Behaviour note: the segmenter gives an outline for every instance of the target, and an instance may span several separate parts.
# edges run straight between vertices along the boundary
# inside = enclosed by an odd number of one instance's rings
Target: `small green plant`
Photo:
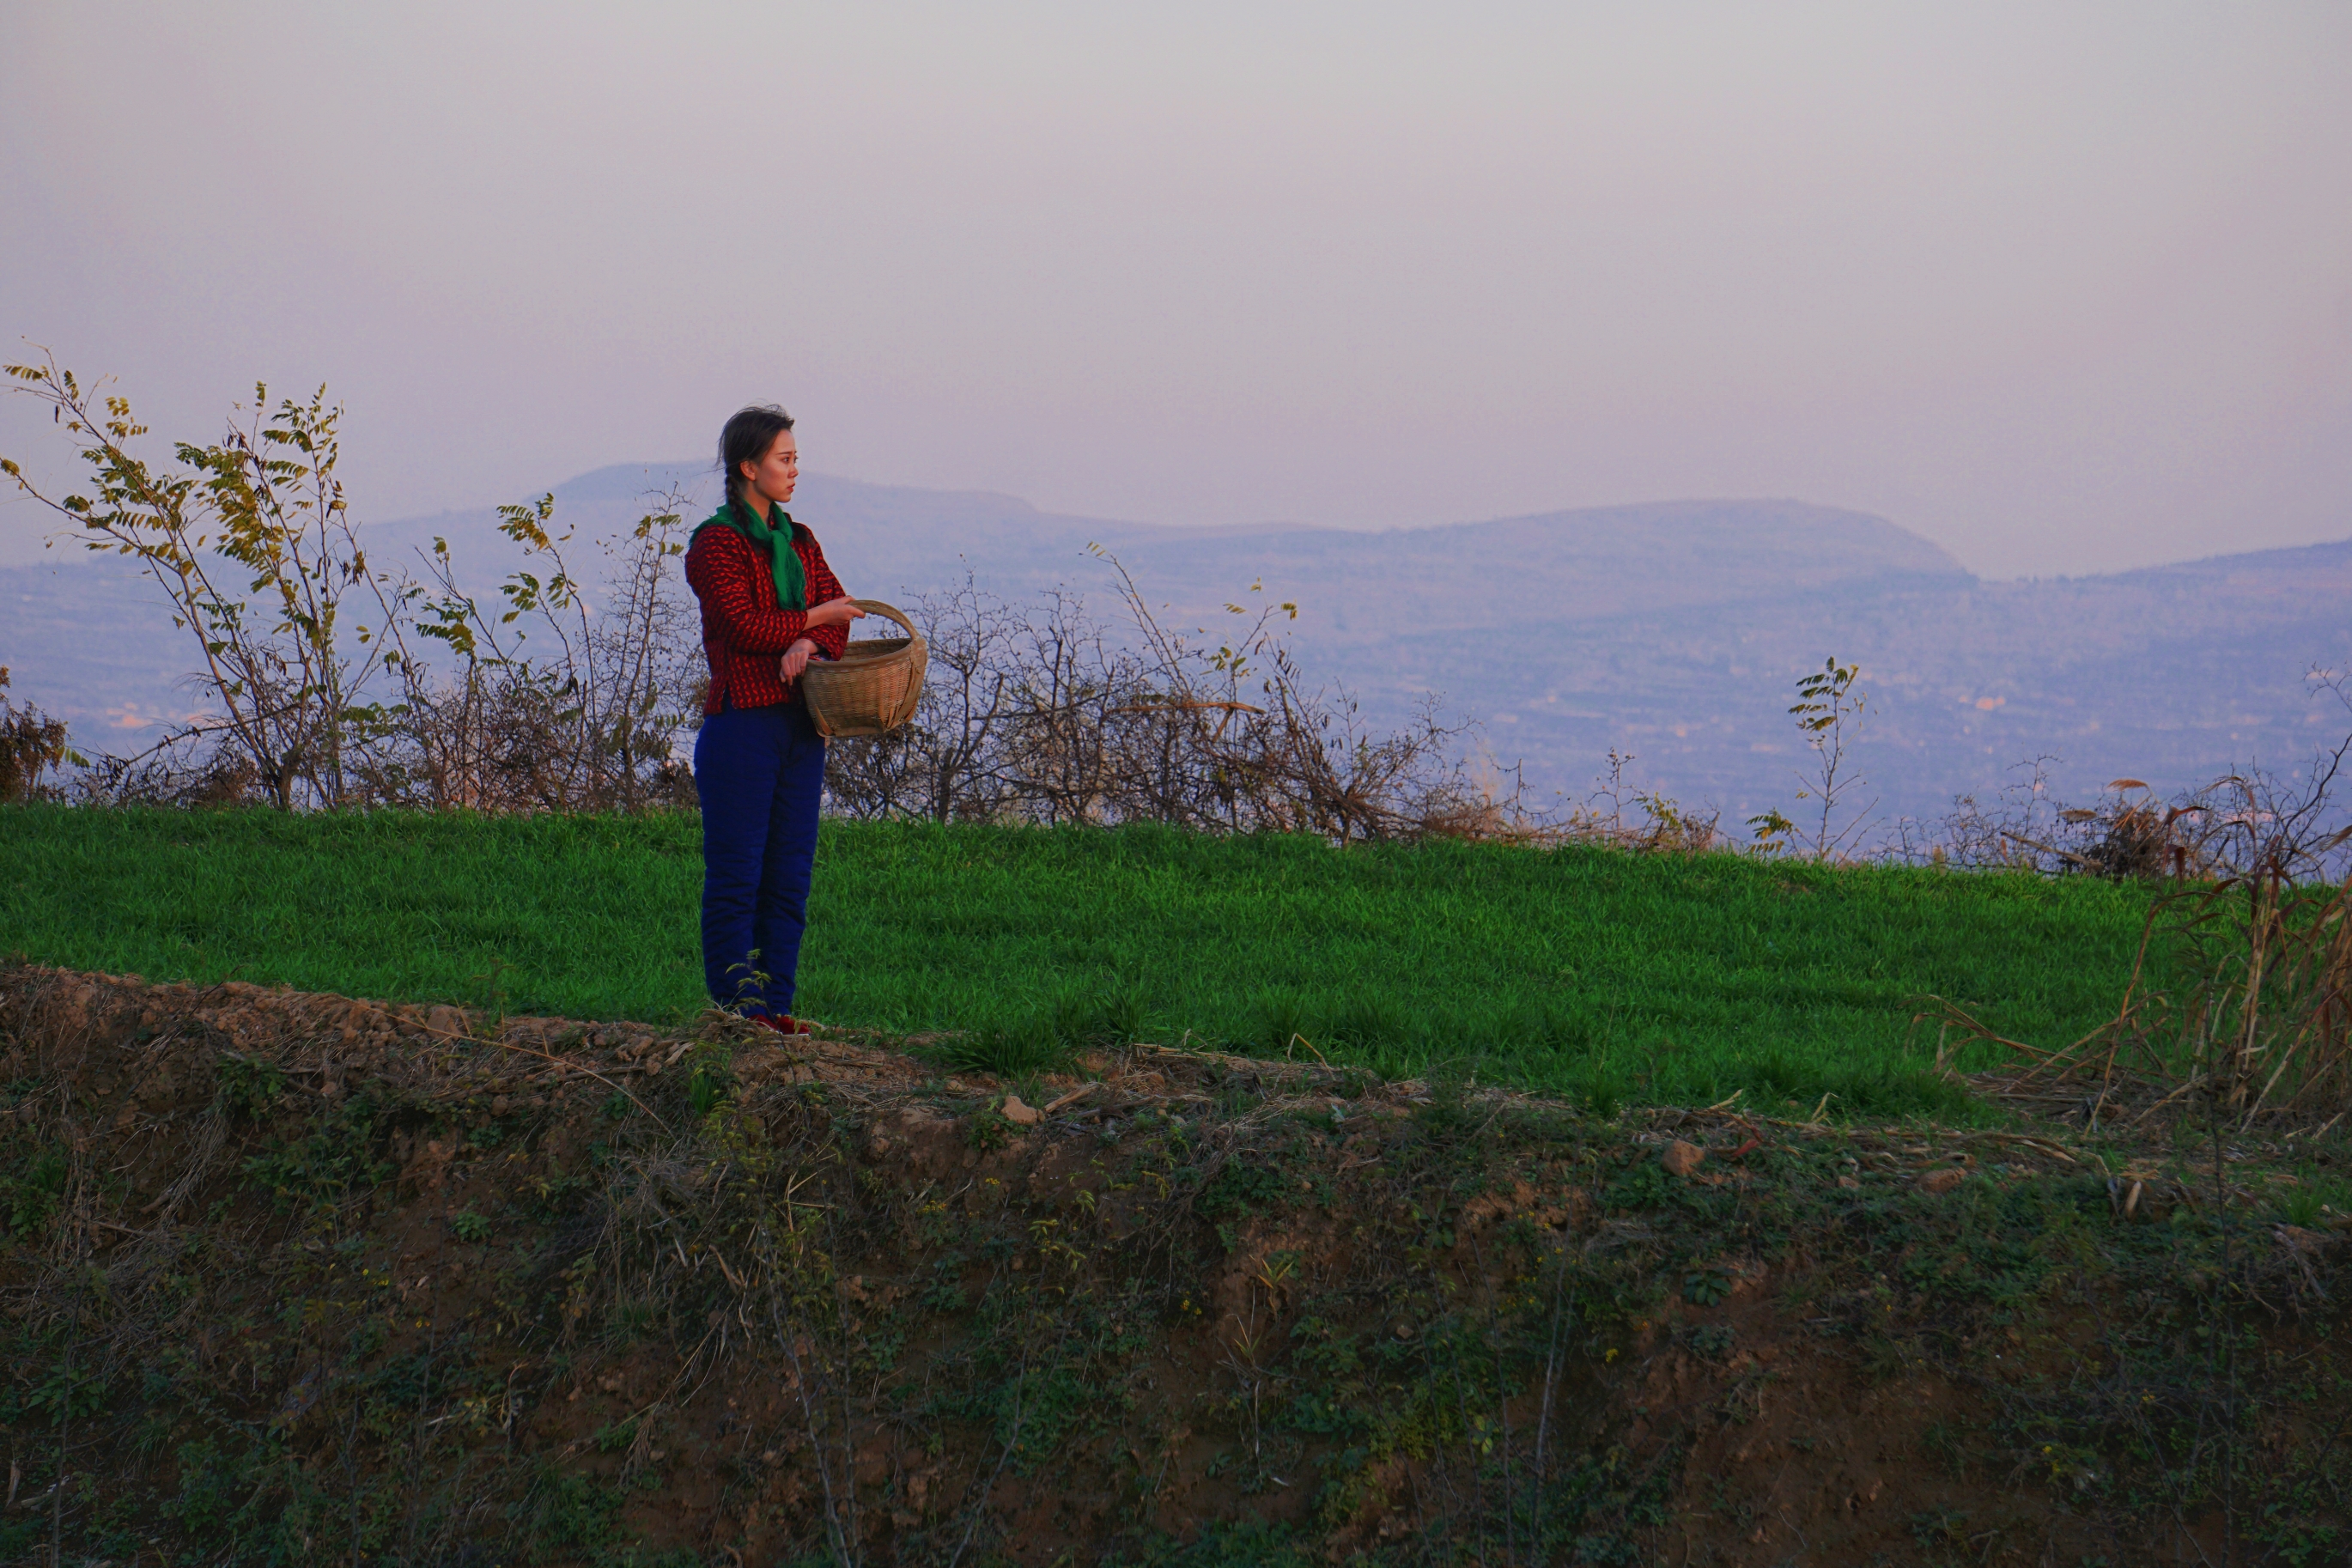
[[[1296,1249],[1278,1249],[1268,1254],[1261,1263],[1255,1276],[1255,1281],[1271,1294],[1283,1290],[1296,1273],[1301,1256]]]
[[[226,1055],[217,1066],[215,1081],[221,1102],[236,1120],[257,1121],[267,1116],[281,1096],[285,1081],[283,1070],[273,1061]]]
[[[1717,815],[1704,815],[1675,799],[1656,792],[1643,792],[1633,798],[1644,816],[1644,825],[1635,841],[1642,848],[1652,851],[1698,853],[1711,848],[1717,841]]]
[[[1683,1294],[1687,1300],[1703,1307],[1714,1307],[1727,1299],[1731,1292],[1731,1281],[1722,1271],[1709,1268],[1692,1270],[1686,1273],[1683,1284]]]
[[[1778,854],[1789,847],[1796,832],[1796,825],[1777,809],[1771,809],[1746,819],[1746,825],[1751,829],[1753,843],[1758,850],[1765,855]]]
[[[1043,1030],[1034,1032],[1049,1040],[1061,1053],[1097,1045],[1122,1045],[1135,1040],[1143,1031],[1147,1008],[1145,994],[1139,981],[1122,978],[1102,986],[1076,984],[1060,986],[1054,994],[1048,1009],[1049,1022]]]
[[[595,1478],[562,1469],[552,1463],[543,1463],[522,1514],[532,1542],[531,1561],[568,1559],[593,1563],[610,1562],[625,1534],[617,1520],[625,1499]]]
[[[490,1020],[485,1031],[488,1037],[495,1038],[503,1029],[508,1014],[509,994],[506,977],[515,967],[500,955],[493,954],[485,972],[469,977],[469,985],[480,1002],[479,1011],[487,1015]]]
[[[1908,1521],[1915,1542],[1923,1547],[1940,1545],[1963,1546],[1967,1544],[1965,1527],[1969,1516],[1963,1511],[1939,1510],[1913,1514]]]
[[[282,1208],[332,1206],[358,1189],[372,1186],[389,1178],[394,1170],[389,1162],[377,1157],[378,1107],[371,1094],[363,1092],[350,1096],[334,1108],[317,1116],[300,1135],[270,1144],[244,1163],[246,1176],[272,1193]]]
[[[453,1233],[461,1240],[468,1242],[482,1242],[490,1235],[491,1226],[488,1218],[469,1208],[453,1216],[451,1224]]]
[[[1632,1095],[1632,1089],[1622,1074],[1608,1062],[1596,1060],[1588,1070],[1580,1087],[1586,1108],[1594,1118],[1603,1121],[1614,1121]]]
[[[731,1055],[724,1047],[706,1042],[698,1044],[691,1057],[687,1096],[694,1117],[698,1121],[707,1118],[729,1099],[735,1086]]]
[[[1066,1059],[1067,1049],[1061,1042],[1051,1016],[1042,1018],[1031,1016],[984,1024],[970,1029],[940,1052],[947,1064],[956,1068],[984,1072],[1006,1079],[1053,1068]]]
[[[9,1232],[22,1238],[44,1230],[65,1188],[70,1168],[64,1150],[48,1146],[37,1152],[25,1162],[18,1175],[0,1178],[0,1210],[5,1210]]]
[[[1295,1187],[1295,1183],[1275,1160],[1230,1160],[1202,1189],[1195,1204],[1196,1212],[1208,1220],[1253,1216],[1275,1207],[1282,1197]]]
[[[1859,667],[1841,664],[1833,655],[1822,668],[1801,679],[1797,687],[1798,700],[1788,710],[1816,757],[1813,774],[1801,777],[1798,799],[1813,799],[1820,807],[1820,821],[1813,836],[1812,853],[1817,859],[1829,860],[1867,826],[1867,807],[1842,828],[1833,820],[1842,803],[1866,782],[1848,773],[1846,752],[1863,725],[1867,710],[1867,696],[1858,682]]]
[[[1951,1422],[1940,1421],[1929,1424],[1921,1434],[1921,1445],[1924,1450],[1940,1459],[1948,1473],[1956,1479],[1964,1478],[1968,1470],[1969,1457],[1963,1427]]]
[[[2280,1201],[2280,1212],[2288,1224],[2306,1228],[2317,1226],[2327,1213],[2328,1206],[2320,1190],[2306,1184],[2299,1184],[2287,1190]]]
[[[997,1106],[990,1105],[975,1110],[968,1120],[966,1131],[967,1140],[972,1148],[984,1152],[1003,1148],[1010,1142],[1013,1135],[1013,1125]]]
[[[37,1381],[24,1400],[27,1408],[43,1414],[51,1424],[83,1418],[105,1407],[107,1386],[103,1376],[60,1363]]]
[[[1686,1342],[1695,1353],[1706,1359],[1719,1361],[1727,1356],[1735,1342],[1735,1331],[1728,1324],[1706,1324],[1696,1328],[1688,1333]]]
[[[923,1311],[934,1313],[955,1313],[963,1311],[968,1302],[961,1284],[950,1275],[943,1272],[935,1278],[917,1300]]]
[[[1249,999],[1252,1043],[1264,1053],[1286,1055],[1297,1048],[1297,1042],[1322,1034],[1322,1022],[1300,992],[1287,986],[1262,990]]]
[[[1414,1029],[1409,1011],[1398,1002],[1376,996],[1360,994],[1349,998],[1339,1010],[1327,1030],[1328,1044],[1366,1054],[1377,1054],[1384,1047],[1413,1044]]]

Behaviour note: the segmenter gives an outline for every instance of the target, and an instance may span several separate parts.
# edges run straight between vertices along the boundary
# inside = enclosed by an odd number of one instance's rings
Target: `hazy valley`
[[[1009,496],[900,489],[810,475],[793,511],[814,530],[852,592],[901,601],[963,580],[1014,601],[1055,584],[1077,589],[1105,619],[1118,616],[1110,570],[1087,545],[1113,550],[1174,626],[1223,629],[1225,603],[1296,601],[1295,646],[1310,674],[1353,688],[1375,721],[1402,714],[1426,692],[1482,726],[1484,747],[1500,765],[1521,763],[1538,796],[1586,795],[1613,748],[1636,755],[1627,782],[1739,817],[1792,801],[1803,756],[1785,711],[1793,680],[1831,655],[1861,663],[1873,710],[1858,757],[1882,813],[1925,817],[2021,776],[2013,764],[2047,755],[2060,793],[2082,796],[2122,773],[2170,791],[2248,761],[2289,770],[2352,716],[2305,689],[2307,668],[2352,666],[2352,542],[2220,557],[2107,576],[2012,582],[1980,581],[1937,547],[1878,517],[1780,500],[1666,502],[1381,532],[1271,526],[1193,531],[1047,514]],[[40,564],[0,566],[0,661],[15,668],[15,695],[69,718],[82,746],[132,750],[143,725],[188,704],[173,682],[188,663],[184,638],[118,559],[73,559],[62,545]],[[638,516],[648,489],[708,482],[700,467],[617,465],[558,487],[559,515],[586,537]],[[404,558],[441,534],[482,590],[514,562],[488,510],[369,524],[374,559]]]

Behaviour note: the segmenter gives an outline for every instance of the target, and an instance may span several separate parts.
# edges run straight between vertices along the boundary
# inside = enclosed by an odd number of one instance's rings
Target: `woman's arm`
[[[831,571],[814,534],[802,529],[801,537],[806,547],[798,549],[806,574],[806,602],[813,607],[848,598],[845,589]],[[862,612],[837,621],[809,627],[804,634],[826,659],[836,660],[843,658],[848,638],[847,619],[862,617]]]

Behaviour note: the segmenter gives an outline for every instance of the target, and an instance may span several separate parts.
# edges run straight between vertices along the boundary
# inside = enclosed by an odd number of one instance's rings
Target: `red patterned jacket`
[[[749,539],[727,527],[703,527],[692,541],[685,563],[686,574],[700,603],[703,639],[711,676],[704,713],[715,714],[730,705],[742,710],[790,702],[798,693],[780,678],[780,658],[794,641],[807,636],[825,659],[840,659],[847,640],[847,628],[837,625],[810,630],[805,612],[779,609],[771,563]],[[803,565],[806,603],[812,606],[847,596],[826,563],[816,538],[803,526],[794,524],[793,546]]]

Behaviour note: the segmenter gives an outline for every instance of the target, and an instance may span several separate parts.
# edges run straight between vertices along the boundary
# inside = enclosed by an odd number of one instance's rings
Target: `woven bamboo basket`
[[[895,622],[908,633],[905,637],[851,641],[841,661],[811,661],[802,674],[801,688],[810,716],[821,735],[851,737],[879,735],[905,724],[913,716],[921,694],[928,659],[927,644],[904,612],[882,601],[853,600],[860,609]]]

